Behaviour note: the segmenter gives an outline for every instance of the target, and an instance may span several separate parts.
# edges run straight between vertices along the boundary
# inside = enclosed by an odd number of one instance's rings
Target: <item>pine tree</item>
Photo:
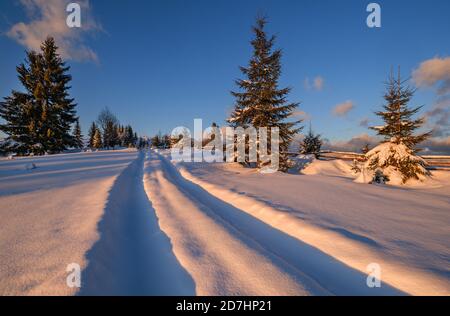
[[[386,84],[387,90],[384,96],[386,103],[384,106],[384,111],[375,112],[375,114],[382,118],[386,125],[380,126],[370,128],[377,131],[379,135],[383,136],[385,140],[397,144],[403,143],[409,148],[415,151],[415,146],[430,137],[432,132],[416,135],[414,135],[414,131],[420,128],[425,122],[424,118],[413,119],[412,117],[419,112],[422,106],[411,108],[408,105],[416,91],[405,84],[405,81],[402,81],[399,69],[398,78],[395,78],[392,72]]]
[[[74,148],[82,149],[84,146],[84,142],[82,133],[79,121],[77,118],[75,125],[73,134],[74,136]]]
[[[88,137],[89,135],[89,147],[91,148],[95,148],[94,143],[94,137],[98,129],[97,124],[96,126],[95,122],[92,122],[91,126],[89,130]]]
[[[17,67],[18,77],[26,92],[12,91],[11,96],[6,97],[0,104],[0,116],[6,122],[0,125],[0,130],[8,135],[5,150],[22,154],[32,153],[36,154],[53,153],[59,152],[74,144],[74,140],[71,131],[71,126],[76,120],[75,101],[69,97],[69,93],[71,77],[68,73],[70,67],[66,66],[57,52],[58,48],[53,38],[49,37],[43,43],[39,53],[33,51],[27,52],[26,61]]]
[[[93,139],[92,148],[94,148],[99,149],[103,147],[102,140],[102,136],[100,130],[97,128],[96,128]]]
[[[234,109],[231,115],[227,121],[232,127],[241,127],[245,128],[252,126],[258,130],[259,127],[268,127],[268,136],[270,139],[270,129],[274,127],[279,127],[280,143],[279,147],[280,157],[280,170],[285,172],[288,168],[287,150],[294,135],[302,129],[295,126],[301,121],[287,121],[299,103],[287,103],[286,98],[290,91],[290,88],[279,88],[278,81],[281,74],[281,67],[280,60],[282,55],[281,50],[271,51],[275,40],[275,36],[268,38],[264,29],[267,22],[265,18],[258,18],[253,29],[255,37],[251,42],[253,49],[253,55],[249,63],[248,67],[240,67],[241,71],[246,78],[237,80],[236,83],[241,91],[232,93],[236,100]],[[257,167],[263,167],[259,157]],[[268,141],[268,149],[270,154],[270,141]]]
[[[11,96],[6,97],[4,102],[0,102],[0,117],[6,122],[0,125],[0,130],[6,134],[7,136],[2,144],[2,150],[7,153],[9,152],[21,155],[28,154],[32,152],[35,153],[37,148],[32,148],[38,146],[38,136],[36,135],[34,107],[30,96],[24,93],[13,91]]]
[[[158,148],[162,147],[163,145],[163,137],[161,132],[157,132],[159,133],[157,134],[151,138],[151,143],[153,147]]]
[[[107,123],[103,132],[103,144],[107,149],[111,148],[114,149],[116,145],[120,144],[119,143],[119,140],[116,126],[112,121],[108,122]]]
[[[366,153],[365,157],[366,161],[363,168],[361,176],[355,181],[360,182],[379,182],[382,174],[386,182],[396,182],[398,178],[404,183],[411,179],[420,179],[429,173],[426,169],[426,162],[420,157],[416,155],[418,150],[414,147],[419,143],[427,139],[431,134],[431,132],[415,135],[414,131],[420,128],[424,122],[424,118],[413,119],[412,117],[417,114],[421,107],[410,108],[408,105],[412,98],[415,91],[409,87],[401,79],[399,70],[398,78],[394,78],[392,72],[386,85],[387,91],[384,96],[386,103],[383,110],[375,113],[384,120],[385,125],[371,128],[377,131],[379,135],[384,136],[384,142]]]
[[[322,141],[319,134],[315,135],[312,130],[311,123],[308,134],[305,137],[301,144],[301,153],[304,154],[312,154],[317,158],[319,157],[320,149],[321,151]]]
[[[129,124],[128,126],[126,126],[124,131],[125,135],[125,139],[124,142],[125,142],[124,146],[128,147],[132,147],[136,145],[135,143],[136,143],[134,136],[134,133],[132,128]]]

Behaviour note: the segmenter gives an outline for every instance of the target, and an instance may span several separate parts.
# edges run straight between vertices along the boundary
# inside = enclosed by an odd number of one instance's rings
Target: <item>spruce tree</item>
[[[98,128],[94,121],[91,125],[91,126],[88,133],[89,139],[89,147],[91,148],[95,148],[94,145],[94,137],[98,129]]]
[[[131,147],[135,146],[134,132],[133,131],[132,127],[129,125],[125,128],[125,132],[126,136],[125,138],[126,144],[127,147]]]
[[[311,125],[310,126],[309,131],[307,135],[305,135],[305,137],[301,144],[301,153],[304,154],[313,154],[317,159],[319,156],[322,144],[322,140],[320,139],[320,135],[317,134],[317,135],[313,133]]]
[[[245,128],[252,126],[258,130],[259,127],[268,127],[268,137],[270,138],[270,129],[274,127],[279,127],[280,143],[279,147],[280,157],[280,170],[285,172],[288,168],[288,160],[287,152],[294,135],[302,129],[295,126],[301,121],[288,121],[299,103],[287,103],[287,96],[291,89],[289,88],[279,88],[278,82],[281,74],[281,59],[282,53],[280,49],[274,50],[272,48],[275,40],[275,36],[268,37],[264,29],[267,22],[265,18],[258,18],[253,29],[255,37],[251,42],[253,49],[253,54],[247,67],[239,67],[246,79],[240,79],[235,82],[240,89],[240,92],[231,92],[236,99],[233,112],[227,121],[232,127],[241,127]],[[257,166],[262,168],[262,166],[259,153]],[[270,140],[268,142],[268,149],[270,154]]]
[[[125,127],[123,125],[119,125],[117,128],[118,142],[119,145],[123,147],[127,146],[126,141]]]
[[[3,102],[0,103],[0,116],[5,122],[0,125],[0,130],[7,135],[0,148],[6,153],[16,153],[20,155],[28,154],[32,152],[37,154],[37,148],[39,145],[39,141],[35,126],[36,116],[31,97],[27,94],[15,91],[13,91],[11,96],[6,97]]]
[[[117,127],[112,121],[108,121],[110,122],[107,122],[105,128],[103,132],[103,145],[108,149],[112,148],[112,149],[116,148],[114,147],[119,144],[119,140],[117,131]]]
[[[73,134],[74,136],[74,148],[82,149],[84,146],[84,142],[82,133],[79,121],[77,118],[75,125]]]
[[[405,81],[402,81],[399,70],[398,78],[395,78],[392,72],[386,85],[387,91],[384,96],[386,103],[383,111],[376,112],[386,123],[382,126],[372,127],[379,135],[384,137],[384,142],[366,153],[365,157],[366,161],[363,168],[361,176],[355,181],[360,182],[379,182],[383,175],[385,182],[396,183],[398,178],[404,184],[410,179],[422,180],[424,175],[430,175],[426,168],[426,162],[420,157],[415,154],[419,151],[415,146],[429,137],[431,132],[419,134],[414,134],[414,131],[420,128],[424,122],[424,118],[413,119],[413,117],[422,107],[409,107],[408,105],[412,98],[415,91],[406,85]]]
[[[157,134],[151,138],[151,143],[153,147],[158,148],[162,147],[163,145],[163,137],[161,132],[157,132],[159,133]]]
[[[419,112],[422,106],[410,108],[408,105],[414,95],[415,90],[406,85],[406,81],[401,81],[400,70],[396,79],[392,72],[386,84],[387,91],[384,96],[386,103],[383,107],[384,111],[375,112],[375,114],[382,118],[385,123],[383,126],[370,127],[377,131],[378,135],[383,136],[385,140],[397,144],[402,143],[412,150],[416,151],[415,146],[431,136],[431,132],[414,135],[414,131],[420,128],[425,122],[424,118],[413,119],[412,117]]]
[[[96,128],[93,139],[92,148],[99,149],[103,147],[102,140],[102,136],[100,130],[97,128]]]
[[[69,93],[71,77],[68,73],[69,69],[57,52],[58,48],[53,38],[49,37],[42,43],[40,53],[32,51],[27,52],[27,57],[24,62],[17,67],[18,77],[26,92],[14,91],[0,103],[0,116],[6,122],[0,125],[0,130],[8,135],[5,144],[7,144],[5,150],[22,154],[32,153],[36,154],[53,153],[59,152],[74,144],[74,140],[71,131],[71,126],[76,120],[75,104],[73,99],[69,97]]]

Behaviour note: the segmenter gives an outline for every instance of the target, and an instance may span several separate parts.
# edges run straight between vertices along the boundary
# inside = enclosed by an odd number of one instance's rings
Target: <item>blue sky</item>
[[[91,0],[89,9],[83,5],[82,16],[83,30],[71,30],[59,35],[71,42],[66,53],[77,60],[69,59],[73,77],[71,94],[76,99],[83,129],[86,130],[101,109],[107,105],[124,124],[131,123],[140,134],[150,135],[159,131],[168,132],[178,125],[191,126],[194,118],[203,118],[206,123],[214,121],[222,126],[234,101],[228,91],[235,89],[234,79],[241,77],[238,66],[247,64],[251,51],[249,41],[252,37],[251,26],[257,13],[269,16],[268,32],[277,35],[276,47],[284,49],[281,85],[293,87],[289,100],[302,102],[298,110],[306,112],[316,131],[332,141],[346,140],[370,131],[359,123],[366,118],[373,124],[381,123],[371,114],[382,105],[383,83],[392,67],[400,65],[405,76],[409,76],[425,61],[437,58],[445,59],[450,56],[450,18],[450,2],[446,0],[422,1],[377,1],[382,7],[382,28],[371,29],[366,26],[366,7],[369,2],[360,0],[334,1],[195,0],[123,1]],[[18,22],[30,23],[43,17],[26,13],[25,6],[18,1],[0,1],[0,96],[7,96],[12,89],[20,89],[14,68],[24,59],[27,43],[20,44],[9,32]],[[442,74],[437,79],[420,86],[413,103],[424,106],[423,114],[433,109],[438,98],[437,85],[449,78]],[[349,113],[339,116],[333,113],[335,106],[345,102],[352,105]],[[96,54],[97,61],[84,57],[75,50],[87,50]],[[33,0],[38,13],[43,0]],[[61,16],[57,13],[46,23],[54,23]],[[323,84],[314,84],[314,78],[322,78]],[[444,113],[449,112],[445,104]],[[35,36],[44,36],[41,32]]]

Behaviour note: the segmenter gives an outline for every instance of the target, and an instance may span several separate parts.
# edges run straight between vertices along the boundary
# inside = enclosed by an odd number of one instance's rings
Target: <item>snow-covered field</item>
[[[20,294],[93,295],[99,294],[186,295],[352,295],[450,294],[450,172],[436,172],[432,187],[405,188],[354,183],[347,163],[338,161],[317,161],[307,167],[302,174],[261,174],[234,164],[172,163],[167,152],[139,152],[126,150],[61,155],[0,161],[0,295]],[[82,268],[81,289],[66,287],[66,266],[77,262]],[[367,265],[377,263],[381,268],[382,288],[370,288],[366,285]],[[29,169],[30,163],[35,163],[36,169]]]
[[[252,216],[289,235],[312,246],[358,271],[367,272],[367,266],[372,263],[378,263],[381,268],[383,281],[409,294],[450,294],[450,172],[442,171],[433,171],[433,178],[428,184],[411,188],[360,184],[354,183],[350,165],[342,161],[316,161],[304,169],[302,174],[286,174],[264,175],[236,164],[204,164],[182,163],[178,164],[181,174],[210,193]],[[317,265],[310,271],[320,282],[326,272]],[[328,283],[340,273],[332,267],[326,268],[333,275],[326,279]]]
[[[87,264],[85,255],[100,236],[97,230],[97,224],[102,217],[109,192],[116,178],[130,162],[136,158],[136,152],[118,151],[110,152],[66,154],[51,156],[0,161],[0,295],[70,295],[76,292],[77,288],[70,288],[66,285],[67,265],[77,262],[83,269]],[[30,163],[34,163],[37,169],[25,170]]]

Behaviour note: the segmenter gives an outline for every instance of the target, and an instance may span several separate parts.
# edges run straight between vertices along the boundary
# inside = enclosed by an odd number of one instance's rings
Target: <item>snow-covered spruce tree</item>
[[[76,119],[75,105],[67,92],[70,88],[69,84],[71,77],[68,73],[70,67],[66,66],[57,52],[58,49],[53,38],[49,37],[42,43],[40,53],[32,51],[28,52],[25,62],[17,67],[18,77],[26,92],[14,91],[0,103],[0,116],[6,122],[0,125],[0,130],[7,134],[5,151],[21,154],[27,154],[32,153],[36,154],[53,153],[59,152],[73,145],[73,137],[71,133],[71,127]]]
[[[74,138],[74,148],[82,149],[84,146],[84,142],[80,124],[79,121],[79,119],[77,119],[75,123],[73,134]]]
[[[233,127],[239,127],[246,128],[252,126],[258,130],[259,127],[268,127],[268,152],[270,155],[270,128],[279,127],[280,143],[280,157],[279,162],[281,171],[285,171],[289,168],[287,152],[289,145],[293,138],[293,136],[302,129],[295,126],[302,121],[287,121],[292,115],[294,110],[300,103],[287,103],[287,96],[290,92],[290,88],[279,88],[278,81],[281,74],[281,66],[280,61],[282,54],[281,50],[272,50],[273,45],[275,40],[275,36],[268,38],[264,28],[267,22],[265,18],[258,18],[253,29],[255,37],[251,42],[253,49],[253,55],[250,60],[248,67],[240,67],[241,71],[246,78],[237,80],[236,83],[240,90],[239,92],[231,92],[236,99],[233,111],[227,121]],[[258,148],[258,159],[257,168],[263,167]]]
[[[418,152],[416,145],[425,140],[431,135],[431,132],[420,134],[413,133],[422,126],[424,122],[424,118],[413,119],[413,116],[418,113],[421,107],[410,108],[408,105],[412,98],[415,91],[406,85],[405,81],[401,80],[400,71],[397,79],[391,74],[387,83],[387,91],[384,96],[386,103],[383,110],[375,113],[382,118],[385,123],[383,126],[370,127],[377,131],[379,135],[384,137],[384,142],[366,153],[366,160],[361,177],[356,181],[362,182],[366,182],[379,179],[382,171],[386,180],[392,183],[399,182],[404,184],[410,179],[420,180],[424,176],[430,174],[426,169],[426,162],[420,157],[415,154]]]
[[[318,158],[322,145],[322,141],[319,134],[316,135],[312,130],[311,123],[310,126],[308,134],[304,136],[304,138],[300,145],[300,153],[303,154],[311,154]]]

